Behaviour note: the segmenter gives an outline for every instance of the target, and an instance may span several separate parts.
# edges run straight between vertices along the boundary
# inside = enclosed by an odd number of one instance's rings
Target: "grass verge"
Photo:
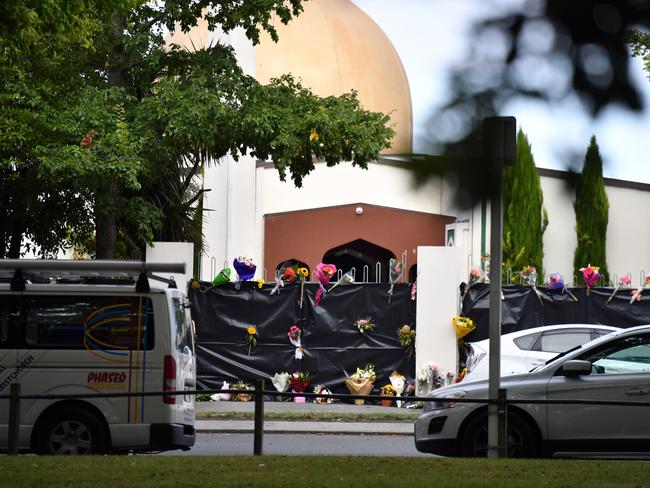
[[[519,486],[549,488],[584,486],[613,487],[646,487],[650,476],[650,463],[639,461],[510,460],[418,458],[324,457],[295,457],[275,456],[253,457],[173,457],[147,456],[61,457],[0,457],[0,468],[2,472],[2,486],[29,487],[153,487],[260,486],[279,487],[298,486],[323,487],[346,486],[470,487],[476,486],[506,488]]]
[[[284,420],[307,421],[341,421],[372,422],[389,421],[394,422],[398,421],[411,422],[418,418],[419,413],[398,414],[394,413],[342,413],[320,412],[265,412],[264,416],[265,420]],[[250,420],[254,418],[254,412],[196,412],[196,416],[197,420]]]

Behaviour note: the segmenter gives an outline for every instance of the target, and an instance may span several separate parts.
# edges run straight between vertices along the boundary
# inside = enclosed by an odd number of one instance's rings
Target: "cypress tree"
[[[576,189],[576,197],[573,203],[576,220],[577,245],[575,249],[573,265],[576,276],[581,276],[579,269],[590,264],[599,267],[601,275],[608,281],[608,273],[606,259],[606,239],[609,205],[603,177],[603,164],[595,136],[592,136],[586,155],[582,172],[578,179]]]
[[[504,211],[503,236],[503,258],[506,269],[511,268],[514,279],[518,278],[518,272],[525,266],[535,266],[540,282],[544,280],[543,261],[543,234],[546,228],[548,220],[546,211],[543,207],[543,198],[539,174],[536,167],[529,142],[524,132],[520,129],[517,135],[517,160],[513,166],[506,168],[504,175],[503,205]]]

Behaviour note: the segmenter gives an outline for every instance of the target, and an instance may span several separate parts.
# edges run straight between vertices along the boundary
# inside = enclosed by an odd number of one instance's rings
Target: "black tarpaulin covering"
[[[323,384],[334,392],[348,393],[343,381],[358,368],[373,362],[377,373],[376,388],[389,382],[388,376],[395,370],[408,377],[414,377],[414,358],[408,359],[397,338],[397,330],[404,324],[415,325],[415,302],[410,299],[410,285],[397,283],[389,305],[387,292],[389,284],[358,284],[339,286],[324,296],[316,308],[313,299],[319,285],[310,283],[304,285],[303,305],[300,309],[301,288],[299,284],[286,285],[277,295],[269,295],[273,285],[265,285],[259,289],[256,282],[243,282],[239,291],[233,283],[211,288],[205,283],[198,289],[190,288],[190,300],[197,333],[197,378],[200,388],[213,389],[221,387],[222,381],[240,379],[250,382],[257,378],[269,379],[277,372],[309,371],[311,375],[311,386]],[[287,333],[294,323],[302,329],[303,360],[294,358],[295,347],[290,344]],[[372,316],[376,326],[372,332],[361,334],[353,325],[356,319]],[[258,330],[258,343],[249,356],[245,330],[252,325]]]
[[[599,324],[625,328],[637,325],[650,324],[650,289],[641,300],[630,304],[631,289],[621,289],[610,302],[606,303],[613,292],[613,288],[592,288],[588,295],[585,287],[568,288],[578,301],[573,299],[569,293],[538,287],[541,300],[530,286],[510,285],[502,287],[503,294],[502,307],[502,334],[545,325],[572,323]],[[489,284],[476,284],[470,288],[463,303],[463,315],[470,317],[476,324],[476,329],[463,338],[469,343],[489,338]]]

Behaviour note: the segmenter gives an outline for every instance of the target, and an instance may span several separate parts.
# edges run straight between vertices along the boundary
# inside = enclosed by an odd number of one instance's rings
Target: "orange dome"
[[[391,147],[385,153],[406,153],[412,151],[412,108],[408,81],[400,59],[392,44],[380,27],[367,15],[349,0],[311,0],[304,3],[304,12],[286,26],[277,19],[274,24],[278,32],[279,42],[275,44],[265,32],[261,37],[261,42],[256,48],[256,79],[263,84],[285,73],[291,73],[315,93],[321,96],[337,95],[356,89],[364,109],[390,114],[396,132]]]

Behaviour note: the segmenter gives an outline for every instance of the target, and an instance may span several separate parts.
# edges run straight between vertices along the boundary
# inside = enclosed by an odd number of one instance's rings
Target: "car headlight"
[[[453,401],[453,399],[466,398],[466,392],[461,390],[449,393],[434,397],[432,401],[427,401],[423,408],[423,412],[427,412],[435,410],[457,407],[461,403]]]

